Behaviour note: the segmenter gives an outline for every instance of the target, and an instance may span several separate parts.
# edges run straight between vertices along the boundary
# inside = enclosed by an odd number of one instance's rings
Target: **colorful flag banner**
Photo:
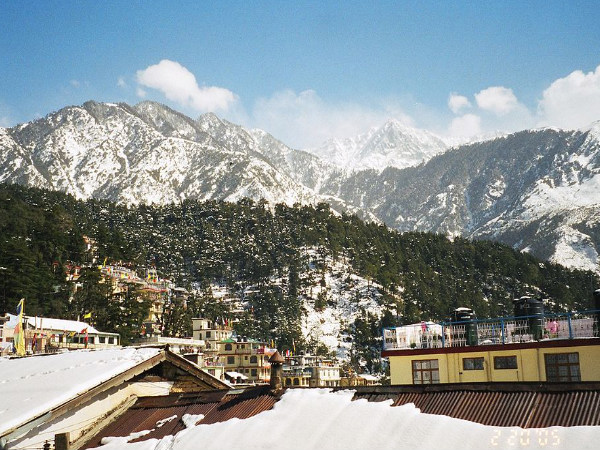
[[[20,301],[17,307],[17,324],[14,330],[14,343],[17,355],[20,356],[25,356],[26,353],[25,348],[25,335],[23,326],[23,322],[24,304],[25,300],[23,297]]]

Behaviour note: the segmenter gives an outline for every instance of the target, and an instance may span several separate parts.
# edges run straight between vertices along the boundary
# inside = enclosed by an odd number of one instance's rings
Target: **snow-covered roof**
[[[505,427],[489,426],[441,415],[423,414],[413,403],[392,407],[393,400],[370,402],[364,399],[352,400],[354,392],[350,390],[331,392],[325,389],[288,389],[272,409],[242,420],[234,419],[216,423],[192,426],[174,435],[133,443],[125,443],[135,437],[112,440],[101,446],[101,450],[118,449],[153,450],[163,449],[178,450],[198,448],[200,442],[203,449],[276,449],[280,450],[291,449],[393,449],[404,448],[413,450],[438,448],[467,450],[517,447],[522,448],[561,448],[595,449],[600,438],[600,426],[555,427],[543,429],[525,429],[517,427]]]
[[[379,379],[378,377],[368,374],[360,374],[357,376],[365,380],[372,381],[378,381]]]
[[[232,371],[228,371],[224,373],[232,378],[236,378],[247,379],[248,377],[238,372]]]
[[[71,320],[51,318],[41,317],[34,317],[24,316],[29,326],[33,328],[59,332],[63,331],[80,333],[82,331],[87,328],[88,333],[94,334],[95,333],[102,333],[86,322]],[[6,328],[15,328],[17,321],[17,315],[8,314],[9,320],[5,325]]]
[[[13,428],[88,391],[92,388],[159,354],[160,348],[124,348],[122,349],[96,350],[82,350],[59,354],[14,359],[0,358],[0,435]]]

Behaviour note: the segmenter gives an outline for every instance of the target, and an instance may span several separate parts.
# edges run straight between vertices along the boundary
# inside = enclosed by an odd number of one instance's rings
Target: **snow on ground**
[[[99,448],[106,450],[114,448],[133,450],[177,450],[201,448],[208,450],[213,449],[279,449],[390,449],[409,448],[413,450],[438,448],[468,450],[472,449],[513,448],[530,449],[543,448],[564,449],[576,447],[580,450],[595,449],[600,438],[600,427],[554,427],[543,429],[523,429],[516,427],[492,427],[445,416],[422,414],[413,404],[391,407],[391,401],[379,402],[369,402],[365,399],[352,401],[353,391],[341,391],[333,393],[326,389],[298,389],[287,391],[273,409],[244,420],[234,419],[219,423],[192,427],[161,440],[153,439],[136,443],[111,442]]]
[[[14,359],[0,358],[0,436],[5,431],[26,421],[77,396],[123,372],[158,354],[160,350],[155,348],[126,348],[122,349],[96,350],[81,350],[58,354]]]
[[[312,262],[307,273],[314,281],[304,293],[304,305],[306,312],[302,325],[302,331],[307,341],[316,340],[328,347],[330,351],[337,353],[337,357],[343,360],[348,360],[351,342],[346,342],[344,328],[352,324],[362,310],[378,317],[381,315],[381,308],[377,301],[381,296],[377,285],[351,272],[351,268],[341,260],[333,260],[329,257],[325,259],[327,270],[322,275]],[[315,309],[315,301],[319,295],[325,296],[328,305],[322,310]],[[312,261],[319,258],[315,249],[309,249],[307,254]],[[325,287],[320,284],[321,275],[325,282]]]
[[[550,261],[561,264],[565,266],[583,270],[598,271],[599,256],[591,237],[566,225],[560,227],[561,236],[555,246],[554,254],[550,257]]]

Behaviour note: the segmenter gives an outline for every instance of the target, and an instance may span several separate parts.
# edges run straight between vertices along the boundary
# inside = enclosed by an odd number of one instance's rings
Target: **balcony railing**
[[[440,323],[426,322],[394,328],[385,328],[383,332],[383,350],[408,349],[421,349],[455,347],[479,345],[497,345],[537,341],[599,337],[598,324],[598,318],[600,311],[583,311],[558,314],[546,314],[542,315],[473,320],[466,322],[448,322]]]

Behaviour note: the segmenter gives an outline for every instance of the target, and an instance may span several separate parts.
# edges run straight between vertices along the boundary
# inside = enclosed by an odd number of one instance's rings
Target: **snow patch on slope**
[[[327,258],[325,264],[329,269],[322,274],[312,263],[307,275],[315,281],[303,295],[303,301],[306,314],[302,326],[302,331],[307,341],[313,340],[323,344],[341,360],[349,361],[352,344],[348,329],[362,312],[367,313],[379,318],[383,312],[380,303],[382,295],[379,291],[381,287],[351,272],[350,265],[338,260]],[[320,296],[325,300],[325,308],[316,308],[315,304]],[[318,255],[316,250],[310,250],[309,255],[313,261],[317,260]]]

